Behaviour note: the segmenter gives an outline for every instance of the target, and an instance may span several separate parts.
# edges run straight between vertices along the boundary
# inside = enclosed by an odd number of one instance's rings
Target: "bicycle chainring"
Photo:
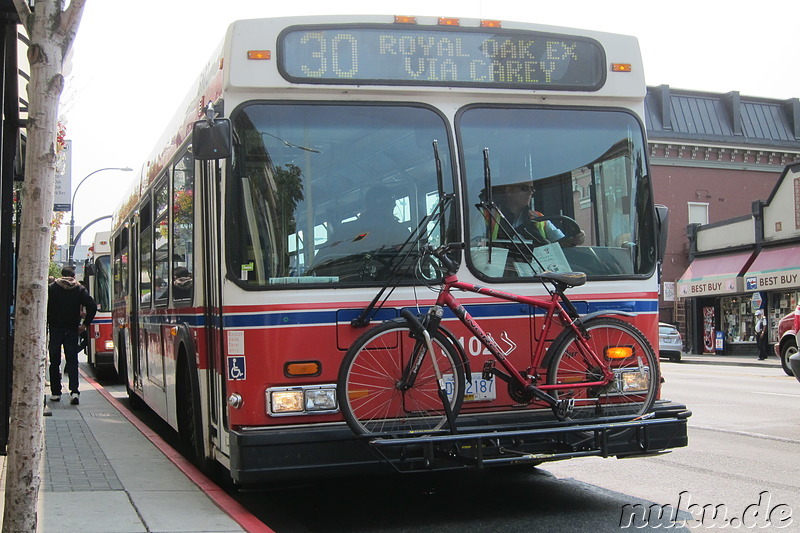
[[[508,384],[507,390],[510,397],[516,404],[530,404],[534,398],[531,392],[524,388],[516,381],[512,379]],[[528,376],[526,372],[520,372],[520,375],[527,380]]]

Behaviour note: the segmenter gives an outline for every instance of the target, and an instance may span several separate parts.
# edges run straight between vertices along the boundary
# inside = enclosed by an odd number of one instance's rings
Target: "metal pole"
[[[74,251],[75,247],[74,228],[75,220],[74,216],[75,208],[74,209],[76,195],[81,185],[90,177],[96,173],[109,170],[132,171],[132,168],[128,167],[108,167],[95,170],[86,176],[79,182],[72,195],[70,206],[70,212],[71,214],[69,226],[68,249],[68,262],[69,266],[74,267]]]

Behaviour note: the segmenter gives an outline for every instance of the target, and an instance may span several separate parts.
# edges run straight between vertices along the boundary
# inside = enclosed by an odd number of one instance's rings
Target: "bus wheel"
[[[116,371],[118,383],[123,384],[127,384],[127,363],[126,352],[124,342],[124,340],[121,335],[117,340],[117,360]]]
[[[198,420],[200,415],[197,405],[199,394],[196,383],[192,378],[187,358],[181,354],[179,360],[176,386],[179,434],[181,441],[197,466],[205,473],[208,469],[202,437],[202,430]]]

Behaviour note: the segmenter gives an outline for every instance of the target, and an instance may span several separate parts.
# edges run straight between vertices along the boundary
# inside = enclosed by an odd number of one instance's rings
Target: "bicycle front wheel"
[[[589,337],[581,340],[571,329],[562,333],[550,347],[547,355],[549,359],[547,384],[560,384],[565,388],[551,391],[556,398],[563,400],[574,399],[574,408],[567,418],[576,419],[586,419],[621,415],[640,416],[650,411],[654,403],[660,382],[660,373],[654,350],[645,336],[635,327],[619,319],[608,317],[599,317],[587,321],[584,325]],[[587,387],[580,384],[603,381],[603,371],[601,365],[613,372],[614,379],[605,385]],[[597,362],[588,355],[587,348],[599,357]]]
[[[380,434],[402,435],[410,433],[433,432],[445,427],[447,419],[436,373],[436,365],[444,381],[447,401],[454,419],[463,403],[465,379],[461,358],[449,340],[439,331],[432,334],[432,354],[425,342],[411,337],[411,325],[404,319],[397,319],[382,324],[366,332],[349,348],[341,364],[337,385],[341,411],[347,423],[354,433],[359,435]],[[409,381],[413,371],[415,375],[413,381]]]

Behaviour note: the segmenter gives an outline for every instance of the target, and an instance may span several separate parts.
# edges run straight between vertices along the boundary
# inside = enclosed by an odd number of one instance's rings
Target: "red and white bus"
[[[351,325],[389,277],[399,241],[422,229],[428,243],[463,241],[470,243],[460,259],[460,279],[502,286],[516,293],[541,294],[545,289],[531,278],[534,271],[498,234],[487,239],[487,224],[475,204],[484,200],[487,173],[494,187],[524,189],[534,208],[553,220],[567,218],[577,222],[584,237],[571,245],[533,243],[545,268],[586,272],[589,282],[570,293],[581,314],[610,309],[622,312],[657,345],[659,225],[652,196],[643,118],[645,86],[638,43],[633,37],[515,22],[379,16],[317,17],[241,20],[232,25],[145,165],[129,196],[115,214],[112,241],[117,364],[134,402],[143,401],[180,433],[202,462],[218,461],[240,484],[310,474],[351,473],[362,468],[390,467],[349,431],[337,407],[336,380],[343,354],[364,329]],[[480,375],[484,357],[478,341],[448,321],[462,336],[456,340],[474,371],[460,419],[486,426],[511,428],[537,417],[517,404],[505,387]],[[463,300],[515,360],[528,361],[539,317],[526,307],[477,296]],[[395,273],[399,282],[371,322],[398,316],[403,308],[425,309],[435,298],[411,267]],[[604,454],[627,455],[686,445],[686,421],[673,416],[673,427],[646,430],[648,444],[624,443]],[[440,217],[426,219],[445,193],[458,199]],[[661,401],[659,418],[669,418],[683,406]],[[208,103],[228,122],[205,120]],[[207,137],[225,140],[208,154]],[[372,211],[382,209],[384,218],[369,222]]]
[[[97,305],[97,313],[87,332],[88,340],[86,347],[87,360],[99,376],[111,376],[115,371],[114,342],[114,334],[112,324],[111,293],[111,248],[110,244],[111,232],[96,232],[84,269],[84,280],[87,288]]]

